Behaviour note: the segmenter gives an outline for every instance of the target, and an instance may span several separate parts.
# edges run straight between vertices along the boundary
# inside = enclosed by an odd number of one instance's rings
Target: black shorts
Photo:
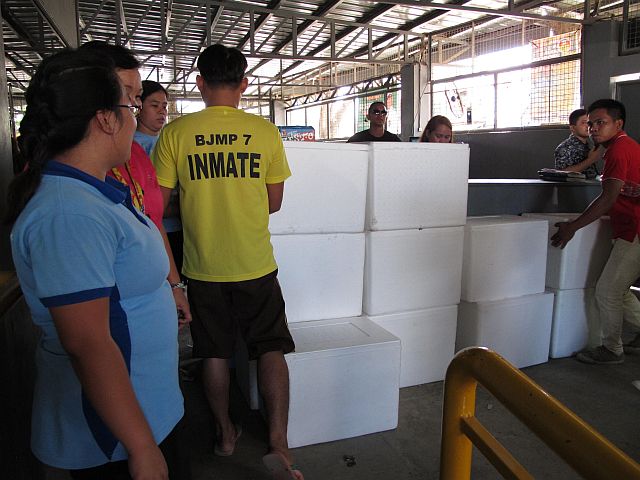
[[[249,357],[252,361],[267,352],[278,351],[288,353],[294,350],[295,346],[288,328],[285,311],[285,305],[276,270],[260,278],[237,282],[210,282],[188,279],[188,298],[192,315],[191,330],[193,341],[193,356],[203,358],[231,358],[235,350],[235,344],[239,332],[247,345]]]

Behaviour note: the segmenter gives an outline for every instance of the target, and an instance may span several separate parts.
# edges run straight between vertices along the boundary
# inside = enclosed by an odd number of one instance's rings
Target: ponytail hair
[[[120,110],[116,107],[121,97],[122,89],[111,60],[92,52],[69,50],[64,50],[43,60],[29,83],[25,96],[27,106],[20,127],[20,140],[21,153],[27,166],[9,185],[6,217],[4,222],[12,224],[34,194],[40,183],[43,169],[49,160],[79,144],[86,136],[91,121],[98,110],[112,110],[120,117]]]

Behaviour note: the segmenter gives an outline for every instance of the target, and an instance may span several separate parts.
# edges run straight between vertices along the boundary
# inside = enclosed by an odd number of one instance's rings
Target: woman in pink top
[[[136,207],[150,218],[162,233],[163,200],[156,175],[155,170],[149,157],[144,150],[138,143],[134,141],[131,147],[131,154],[130,159],[126,163],[112,169],[109,175],[130,187],[133,202]]]

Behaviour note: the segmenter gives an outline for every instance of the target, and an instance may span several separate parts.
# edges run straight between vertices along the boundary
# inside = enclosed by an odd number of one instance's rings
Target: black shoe
[[[576,357],[578,361],[590,364],[620,364],[624,362],[624,354],[617,355],[612,352],[602,345],[594,348],[578,353]]]

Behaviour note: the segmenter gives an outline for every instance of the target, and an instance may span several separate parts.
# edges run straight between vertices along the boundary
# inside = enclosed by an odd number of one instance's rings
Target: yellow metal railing
[[[585,479],[594,480],[624,479],[629,480],[640,479],[640,466],[538,385],[496,353],[482,347],[471,347],[458,353],[448,367],[445,380],[440,470],[440,480],[466,480],[470,479],[472,446],[476,446],[506,479],[533,479],[531,475],[480,423],[474,415],[476,389],[478,382],[485,388]]]

